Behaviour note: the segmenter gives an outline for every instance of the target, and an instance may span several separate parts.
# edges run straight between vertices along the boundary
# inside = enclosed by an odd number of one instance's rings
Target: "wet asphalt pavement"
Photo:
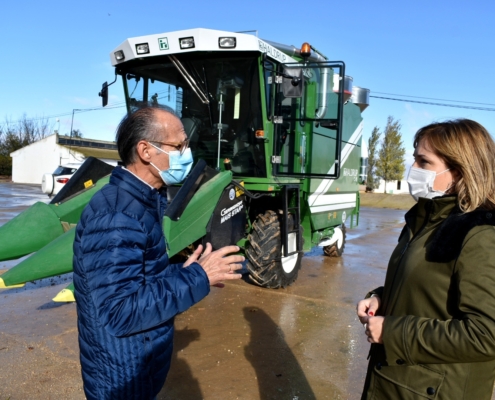
[[[388,258],[394,247],[403,224],[404,211],[362,208],[359,227],[348,231],[346,247],[343,258],[325,258],[320,248],[315,248],[304,256],[298,280],[290,288],[277,290],[261,289],[244,281],[228,282],[223,289],[213,288],[207,298],[176,318],[175,350],[170,373],[158,399],[359,399],[363,383],[369,347],[362,326],[355,315],[355,304],[371,289],[383,284]],[[69,274],[26,284],[24,288],[0,291],[0,400],[33,399],[84,399],[78,355],[75,303],[55,303],[50,300],[72,280]],[[49,202],[38,187],[0,183],[0,226],[36,201]],[[17,264],[17,260],[0,263],[0,272]]]

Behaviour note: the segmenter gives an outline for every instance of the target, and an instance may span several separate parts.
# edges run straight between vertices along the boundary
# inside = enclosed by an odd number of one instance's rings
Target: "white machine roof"
[[[162,55],[175,54],[203,51],[257,51],[265,53],[271,58],[283,63],[292,62],[296,62],[296,60],[257,37],[250,34],[230,32],[200,28],[191,29],[137,37],[127,39],[113,51],[110,55],[112,65],[114,66],[133,59],[151,57]],[[219,37],[236,37],[236,48],[219,48]],[[181,49],[179,43],[180,38],[194,37],[194,48]],[[136,45],[147,43],[149,47],[149,53],[145,54],[137,54],[136,49]],[[125,60],[117,61],[115,57],[115,52],[123,50],[125,56]]]

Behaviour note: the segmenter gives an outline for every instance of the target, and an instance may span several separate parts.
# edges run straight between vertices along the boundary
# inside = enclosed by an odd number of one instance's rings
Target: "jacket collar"
[[[414,236],[428,224],[439,226],[428,240],[426,246],[426,260],[433,262],[449,262],[457,258],[460,254],[464,240],[469,231],[476,226],[487,225],[495,226],[495,212],[479,208],[474,211],[466,213],[462,213],[457,205],[457,196],[453,195],[446,195],[432,200],[428,199],[420,198],[417,204],[408,211],[405,216],[407,227],[404,228],[401,238],[408,226]]]
[[[405,218],[407,224],[410,228],[414,236],[417,233],[428,223],[434,223],[440,221],[445,220],[449,214],[453,211],[457,203],[457,196],[453,195],[445,195],[447,196],[438,197],[433,199],[419,198],[418,203],[414,206],[406,213]]]
[[[147,205],[152,207],[156,207],[157,198],[160,197],[160,201],[163,202],[164,197],[160,195],[163,190],[157,190],[138,178],[129,171],[119,166],[114,169],[110,178],[110,183],[118,186],[129,193],[138,200]]]
[[[426,253],[426,257],[428,261],[439,262],[449,262],[459,257],[465,239],[470,230],[477,226],[490,225],[495,227],[495,213],[491,210],[479,208],[471,212],[463,213],[456,206],[432,236],[430,242],[427,246]]]

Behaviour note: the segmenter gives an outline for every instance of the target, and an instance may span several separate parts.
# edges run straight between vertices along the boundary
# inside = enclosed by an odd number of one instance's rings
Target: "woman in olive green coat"
[[[371,291],[357,306],[357,313],[371,347],[369,364],[362,399],[491,399],[495,375],[495,144],[486,130],[476,122],[468,120],[457,120],[429,125],[419,130],[414,138],[415,160],[408,177],[411,194],[419,201],[406,215],[406,224],[390,260],[384,286]]]

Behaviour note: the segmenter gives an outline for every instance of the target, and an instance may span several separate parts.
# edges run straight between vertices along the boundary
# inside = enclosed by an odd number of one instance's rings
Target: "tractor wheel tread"
[[[324,254],[327,256],[332,257],[341,257],[343,253],[345,248],[346,238],[346,228],[344,224],[343,223],[340,227],[342,231],[343,236],[342,245],[339,249],[338,244],[339,243],[335,243],[328,246],[323,247]]]
[[[250,273],[249,278],[255,284],[263,287],[272,288],[277,288],[289,286],[296,280],[301,264],[302,255],[299,254],[296,264],[290,273],[285,272],[282,266],[281,255],[281,233],[279,217],[282,213],[277,213],[272,210],[269,210],[262,214],[259,214],[253,225],[253,229],[251,233],[248,237],[248,243],[246,247],[246,256],[248,260],[247,267]],[[292,229],[293,222],[291,214],[289,217],[289,229]]]

